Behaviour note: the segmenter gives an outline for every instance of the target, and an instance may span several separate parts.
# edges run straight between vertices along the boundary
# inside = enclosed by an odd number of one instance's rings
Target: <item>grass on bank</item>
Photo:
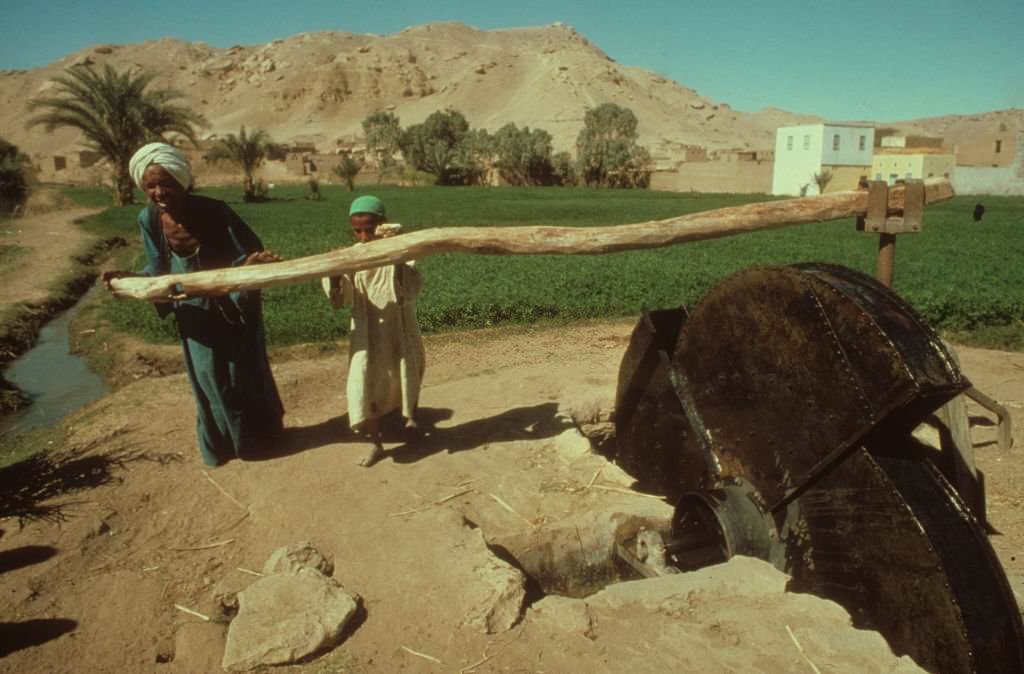
[[[642,309],[692,304],[723,277],[748,266],[820,261],[842,264],[870,274],[874,273],[878,236],[857,232],[852,218],[662,248],[597,256],[482,256],[451,254],[429,257],[418,263],[427,283],[417,311],[424,331],[430,332],[552,320],[562,321],[638,315]],[[322,200],[305,200],[303,186],[276,187],[271,202],[243,204],[238,188],[204,188],[201,193],[227,201],[259,234],[267,247],[289,259],[354,243],[347,224],[347,205],[359,194],[374,193],[385,199],[391,221],[402,222],[406,231],[439,226],[543,224],[584,227],[646,221],[769,199],[764,195],[735,195],[554,188],[408,188],[382,186],[350,193],[337,186],[321,186]],[[1024,349],[1024,292],[1017,269],[1024,260],[1024,198],[984,197],[985,219],[976,224],[970,216],[979,197],[959,197],[927,208],[923,233],[897,237],[895,289],[939,329],[965,342],[999,348]],[[336,340],[347,331],[347,313],[331,311],[316,283],[304,283],[265,291],[267,333],[271,346]],[[151,341],[172,343],[176,338],[172,321],[159,322],[147,303],[106,300],[100,313],[117,327]],[[105,210],[82,225],[101,237],[120,236],[135,244],[131,268],[142,267],[136,220],[140,205]],[[75,199],[89,199],[82,187]]]

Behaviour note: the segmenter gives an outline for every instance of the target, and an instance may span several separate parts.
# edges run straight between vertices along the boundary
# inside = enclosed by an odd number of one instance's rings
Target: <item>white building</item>
[[[819,123],[785,127],[777,129],[772,188],[772,193],[776,195],[812,195],[820,193],[813,177],[827,170],[833,175],[826,187],[826,192],[856,189],[859,179],[869,177],[872,161],[874,138],[874,128],[868,126]]]

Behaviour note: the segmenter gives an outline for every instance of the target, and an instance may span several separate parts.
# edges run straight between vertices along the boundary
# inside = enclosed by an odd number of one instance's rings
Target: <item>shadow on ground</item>
[[[368,440],[350,429],[348,414],[343,414],[319,423],[300,427],[287,427],[267,442],[266,446],[254,450],[244,458],[248,461],[261,461],[282,458],[338,442],[359,442]],[[405,437],[403,428],[404,420],[399,412],[385,416],[382,420],[381,429],[384,443],[404,442]],[[451,409],[421,408],[416,412],[420,423],[429,428],[442,421],[449,419],[453,414]]]
[[[72,631],[77,627],[77,622],[71,619],[57,618],[55,619],[36,619],[14,623],[0,622],[0,658],[22,649],[40,645]]]
[[[382,438],[385,445],[399,443],[397,447],[387,450],[382,458],[390,458],[399,463],[410,463],[442,451],[453,453],[473,449],[489,443],[554,437],[570,426],[569,422],[557,416],[558,404],[552,402],[511,409],[496,415],[448,427],[438,427],[438,424],[453,418],[453,410],[443,408],[421,408],[417,410],[418,431],[411,435],[404,429],[404,420],[398,412],[382,418],[381,425]],[[248,461],[258,461],[278,459],[339,442],[369,442],[368,438],[352,431],[349,426],[348,415],[344,414],[309,426],[287,428],[270,440],[265,447],[253,451],[244,458]]]
[[[131,461],[145,460],[163,463],[181,460],[177,455],[156,455],[146,452],[124,452],[100,453],[84,455],[80,452],[41,452],[19,462],[0,468],[0,518],[13,517],[23,520],[42,519],[55,521],[63,519],[68,508],[76,504],[73,500],[52,501],[59,498],[119,481],[113,471]]]
[[[485,444],[521,440],[536,440],[554,437],[570,427],[571,423],[557,415],[558,403],[550,402],[536,405],[511,409],[494,416],[479,419],[448,427],[436,427],[437,420],[430,422],[426,414],[421,421],[422,436],[385,452],[384,458],[391,458],[397,463],[411,463],[443,451],[454,453],[478,448]]]
[[[0,551],[0,574],[44,561],[56,555],[57,549],[50,546],[29,545]]]

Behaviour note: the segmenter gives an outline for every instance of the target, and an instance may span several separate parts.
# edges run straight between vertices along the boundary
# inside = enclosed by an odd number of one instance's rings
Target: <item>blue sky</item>
[[[421,23],[456,20],[484,29],[545,25],[559,20],[575,28],[620,63],[652,70],[740,110],[752,111],[771,106],[838,120],[868,119],[883,121],[1024,107],[1024,0],[861,2],[697,2],[661,0],[616,3],[576,0],[453,0],[351,1],[183,0],[161,2],[113,0],[0,0],[0,69],[37,67],[95,43],[128,43],[168,36],[225,48],[234,44],[258,44],[304,32],[331,30],[359,33],[389,34]]]

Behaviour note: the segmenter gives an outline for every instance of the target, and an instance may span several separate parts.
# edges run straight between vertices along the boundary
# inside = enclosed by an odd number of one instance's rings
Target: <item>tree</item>
[[[28,157],[21,152],[17,146],[0,137],[0,212],[7,212],[23,202],[28,192],[28,185],[25,173],[25,166],[28,162]]]
[[[600,187],[633,186],[644,182],[643,172],[647,171],[646,178],[649,182],[649,154],[637,144],[637,118],[631,110],[612,103],[606,103],[588,110],[585,115],[583,128],[578,135],[576,143],[579,177],[587,185]],[[634,174],[640,170],[640,177]]]
[[[577,180],[576,167],[572,155],[566,151],[562,151],[553,155],[552,160],[553,184],[564,186],[573,186],[577,184]]]
[[[638,188],[649,188],[651,175],[654,169],[654,161],[646,147],[637,145],[633,150],[623,170],[613,180],[612,185],[617,187]]]
[[[380,177],[390,172],[394,167],[396,162],[394,156],[400,149],[400,141],[402,137],[402,130],[399,123],[399,118],[390,112],[378,111],[369,115],[363,120],[362,125],[366,139],[367,151],[373,158],[378,171],[378,183]]]
[[[254,172],[273,148],[273,143],[266,132],[258,129],[248,135],[243,124],[238,135],[229,133],[225,138],[221,138],[208,154],[207,159],[216,160],[226,159],[237,165],[244,172],[243,191],[243,201],[250,202],[258,200],[254,176]]]
[[[449,109],[432,113],[423,123],[410,126],[402,135],[400,142],[402,152],[407,162],[417,169],[434,175],[438,184],[444,185],[461,184],[464,177],[463,167],[459,163],[459,145],[469,132],[469,124],[463,115],[456,110]]]
[[[344,181],[347,187],[350,192],[354,190],[354,182],[356,177],[362,169],[365,161],[355,158],[350,154],[345,154],[337,165],[332,169],[335,174]]]
[[[495,153],[495,146],[494,137],[484,129],[472,129],[463,138],[457,147],[455,163],[459,171],[459,184],[472,185],[485,184],[490,169],[493,164]]]
[[[100,73],[82,65],[74,67],[52,80],[57,93],[32,99],[28,104],[29,112],[40,112],[28,120],[28,127],[42,126],[48,133],[63,126],[78,129],[85,138],[85,145],[103,155],[111,163],[113,174],[113,199],[115,206],[133,203],[133,187],[129,169],[129,161],[136,150],[147,142],[164,139],[167,134],[176,133],[196,143],[194,127],[205,123],[203,117],[189,108],[173,102],[182,95],[171,89],[150,89],[155,74],[148,72],[119,72],[107,64]]]
[[[495,134],[495,152],[497,157],[495,163],[505,181],[514,185],[549,185],[555,182],[554,167],[552,161],[552,137],[547,131],[540,129],[530,130],[528,126],[518,130],[514,123],[508,123]]]

